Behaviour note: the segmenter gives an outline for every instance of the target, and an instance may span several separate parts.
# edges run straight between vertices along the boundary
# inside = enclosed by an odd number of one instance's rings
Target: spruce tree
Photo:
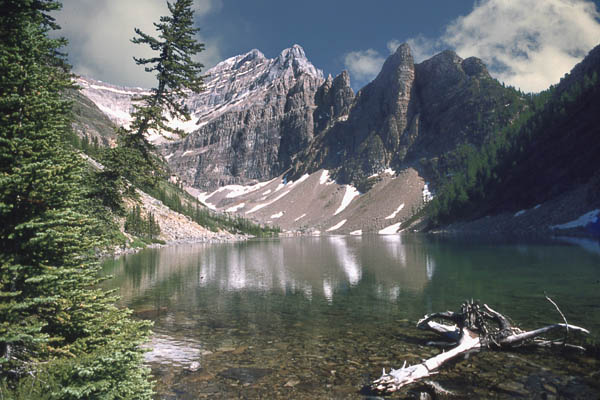
[[[52,0],[0,0],[0,157],[0,301],[0,397],[81,399],[150,398],[151,390],[147,370],[141,366],[142,355],[138,345],[148,337],[148,324],[129,320],[127,311],[117,309],[112,295],[97,288],[99,281],[99,267],[93,251],[102,244],[97,234],[98,221],[87,212],[83,178],[84,160],[65,143],[70,129],[70,103],[63,98],[64,91],[72,86],[66,60],[60,49],[65,43],[64,39],[49,39],[48,32],[58,27],[48,13],[61,7],[60,2]]]
[[[133,120],[129,128],[118,129],[119,145],[106,151],[103,162],[107,168],[101,173],[103,179],[123,175],[132,185],[145,189],[156,189],[158,182],[166,176],[164,163],[153,151],[153,147],[146,138],[146,134],[153,131],[166,137],[168,134],[183,135],[183,131],[168,126],[168,117],[190,120],[190,113],[184,102],[190,92],[199,93],[203,88],[203,78],[200,74],[203,67],[201,63],[194,61],[193,57],[204,49],[204,45],[196,41],[195,36],[199,29],[194,27],[193,12],[192,8],[193,0],[177,0],[173,3],[167,2],[170,15],[161,17],[159,23],[153,23],[158,33],[157,38],[143,32],[139,28],[135,29],[136,37],[132,38],[133,43],[147,45],[158,54],[150,58],[133,58],[137,64],[143,66],[146,72],[155,74],[158,85],[150,90],[150,94],[137,98],[132,115]],[[127,190],[127,184],[113,179],[115,185],[120,185],[121,191]]]
[[[175,3],[166,2],[171,16],[162,16],[159,23],[153,23],[159,34],[157,38],[143,32],[139,28],[135,29],[137,36],[132,39],[132,43],[148,45],[153,51],[158,53],[155,57],[147,58],[134,58],[136,63],[143,66],[146,72],[155,73],[157,81],[157,86],[151,89],[150,94],[140,97],[133,114],[133,121],[129,130],[131,140],[138,144],[142,144],[146,148],[150,147],[144,136],[149,130],[153,130],[161,134],[165,132],[182,135],[183,131],[168,126],[165,113],[174,118],[190,119],[190,113],[184,102],[190,91],[198,94],[203,88],[203,78],[200,74],[204,65],[194,61],[192,57],[204,49],[204,45],[196,41],[195,36],[199,29],[193,27],[193,0],[176,0]]]

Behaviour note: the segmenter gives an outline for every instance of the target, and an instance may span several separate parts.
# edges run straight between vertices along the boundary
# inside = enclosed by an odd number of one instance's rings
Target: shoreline
[[[100,252],[98,259],[103,260],[109,258],[117,258],[123,256],[123,255],[134,254],[145,249],[154,248],[160,248],[172,246],[192,244],[206,244],[229,243],[233,243],[245,241],[255,237],[254,236],[243,234],[216,234],[211,237],[193,237],[170,240],[164,243],[153,243],[143,247],[116,247],[111,250]]]

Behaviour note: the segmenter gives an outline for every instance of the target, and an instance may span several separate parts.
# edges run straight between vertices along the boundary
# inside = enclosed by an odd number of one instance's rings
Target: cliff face
[[[481,145],[498,127],[506,125],[524,106],[524,101],[511,90],[503,87],[490,76],[482,62],[477,58],[462,59],[450,51],[443,52],[420,64],[415,65],[408,44],[403,44],[387,60],[375,80],[359,91],[356,97],[348,107],[348,116],[346,121],[336,120],[334,124],[324,128],[308,149],[299,156],[293,170],[295,176],[321,168],[332,170],[333,176],[341,182],[361,185],[373,175],[390,167],[398,170],[410,166],[423,167],[419,164],[437,167],[440,157],[463,144]]]
[[[447,153],[464,144],[481,145],[500,127],[509,123],[524,107],[524,100],[491,78],[482,62],[476,58],[462,59],[449,50],[415,66],[408,44],[402,44],[386,61],[377,77],[355,95],[351,88],[348,74],[343,72],[335,78],[326,78],[309,62],[302,48],[296,45],[283,51],[275,59],[267,59],[258,49],[226,60],[207,71],[206,91],[189,97],[186,103],[192,114],[191,121],[169,121],[189,134],[186,138],[166,142],[156,135],[152,138],[176,175],[180,177],[185,185],[206,191],[230,184],[246,184],[272,179],[291,168],[290,179],[325,168],[340,182],[362,186],[370,177],[388,168],[399,170],[411,166],[423,170],[443,171]],[[133,97],[144,92],[139,88],[124,88],[89,80],[81,79],[82,92],[117,124],[129,124]]]
[[[199,115],[199,127],[182,140],[163,144],[160,149],[172,168],[180,177],[186,185],[206,190],[229,184],[242,184],[270,179],[280,174],[291,165],[292,157],[307,146],[313,137],[314,128],[315,94],[323,82],[323,76],[307,59],[301,47],[295,46],[285,50],[276,59],[267,59],[257,50],[222,62],[209,71],[210,78],[207,82],[207,91],[191,105],[192,109],[206,108],[206,113]]]

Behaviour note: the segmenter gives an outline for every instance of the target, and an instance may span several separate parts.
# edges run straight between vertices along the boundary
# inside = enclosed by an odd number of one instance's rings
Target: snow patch
[[[235,212],[244,207],[245,207],[245,202],[238,204],[229,208],[224,211],[228,212]]]
[[[554,230],[555,229],[568,229],[580,227],[584,227],[592,223],[597,223],[599,219],[600,210],[596,209],[587,213],[572,221],[563,224],[555,225],[550,226],[550,229]]]
[[[210,193],[202,192],[198,194],[197,193],[196,197],[199,201],[207,207],[212,210],[216,210],[216,206],[208,202],[207,199],[211,197],[215,192]]]
[[[290,182],[290,187],[292,187],[304,181],[309,178],[310,175],[308,174],[304,174],[304,175],[300,177],[297,181],[293,182]]]
[[[267,195],[271,193],[273,191],[270,189],[262,193],[262,195]]]
[[[272,219],[276,219],[281,218],[284,214],[284,213],[282,210],[281,212],[274,214],[269,217]]]
[[[353,235],[358,236],[362,235],[362,230],[356,230],[351,232],[350,231],[350,235]]]
[[[269,205],[274,203],[289,193],[290,191],[288,190],[270,201],[266,203],[259,204],[254,207],[250,210],[246,212],[246,215],[253,213]]]
[[[326,230],[328,232],[336,230],[343,226],[347,221],[347,219],[344,219],[335,225],[331,227]]]
[[[378,232],[381,235],[389,235],[398,233],[398,230],[401,224],[401,222],[395,224],[393,224],[383,229]]]
[[[385,218],[386,219],[391,219],[395,218],[396,215],[404,208],[405,204],[403,202],[394,212]]]
[[[254,185],[247,186],[237,185],[229,185],[222,187],[226,190],[231,191],[224,197],[229,198],[234,198],[257,190],[265,186],[272,181],[267,181],[265,182],[261,182]]]
[[[397,174],[396,173],[393,169],[389,168],[371,175],[367,178],[374,178],[380,175],[387,174],[393,177]]]
[[[300,220],[301,219],[306,216],[306,213],[303,214],[295,219],[294,218],[294,222],[296,222]]]
[[[429,183],[427,182],[425,182],[423,189],[422,195],[423,199],[423,202],[426,203],[432,200],[434,196],[433,197],[433,193],[429,190]]]
[[[319,184],[321,185],[326,184],[330,184],[334,182],[329,182],[330,175],[328,170],[323,170],[320,177]]]
[[[360,193],[357,189],[350,185],[346,185],[346,188],[344,196],[342,200],[341,204],[335,212],[334,215],[336,215],[343,211],[351,202],[354,198],[360,195]]]
[[[97,90],[102,90],[111,92],[119,94],[123,94],[129,96],[150,95],[151,93],[147,91],[139,92],[135,92],[122,90],[111,87],[106,86],[102,86],[91,84],[88,86],[90,87]]]

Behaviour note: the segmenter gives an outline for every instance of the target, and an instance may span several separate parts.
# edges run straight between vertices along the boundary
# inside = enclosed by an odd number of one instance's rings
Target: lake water
[[[477,299],[508,316],[521,328],[532,329],[563,320],[555,309],[544,297],[544,292],[557,302],[569,322],[592,330],[592,340],[598,340],[600,329],[600,247],[597,242],[582,241],[517,244],[407,236],[317,237],[288,238],[207,245],[186,245],[147,250],[105,262],[104,272],[115,277],[106,286],[120,288],[121,303],[133,309],[137,317],[155,321],[154,334],[146,358],[157,380],[158,399],[234,398],[362,398],[368,395],[363,387],[380,376],[382,368],[400,367],[405,360],[411,365],[442,351],[425,344],[436,336],[415,328],[416,321],[428,312],[458,310],[464,299]],[[600,360],[585,354],[565,354],[556,350],[484,351],[446,366],[432,379],[463,398],[600,398]]]

